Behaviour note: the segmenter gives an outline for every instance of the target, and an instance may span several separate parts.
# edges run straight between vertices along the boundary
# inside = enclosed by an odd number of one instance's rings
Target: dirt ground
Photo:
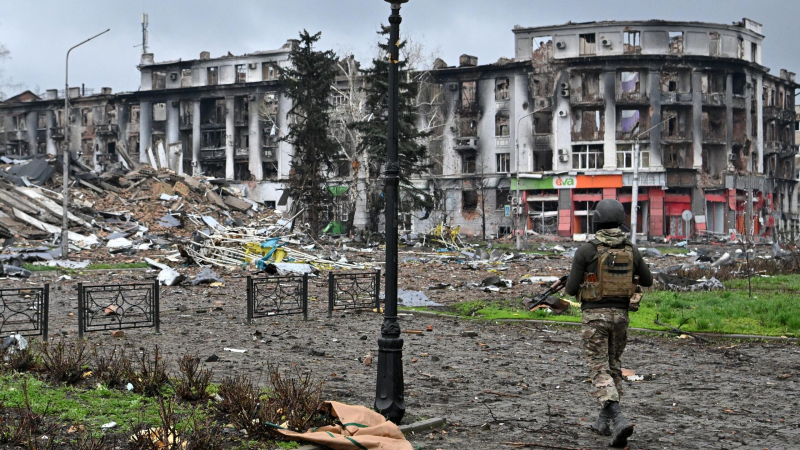
[[[587,373],[583,363],[579,328],[522,323],[495,323],[414,314],[401,316],[402,330],[431,330],[419,335],[404,333],[404,367],[407,421],[443,416],[449,422],[445,428],[410,437],[410,441],[424,449],[511,448],[501,442],[532,442],[560,448],[605,448],[608,438],[596,436],[588,427],[599,408],[588,396]],[[800,347],[795,344],[718,341],[709,346],[689,340],[632,333],[623,364],[646,379],[627,383],[622,407],[637,427],[629,448],[656,449],[695,448],[792,449],[800,443],[800,385]],[[267,361],[285,367],[295,364],[326,379],[325,392],[330,399],[370,406],[374,400],[377,363],[377,343],[382,317],[372,312],[339,313],[329,320],[325,312],[326,289],[323,277],[310,281],[310,295],[320,300],[310,302],[309,320],[305,323],[300,315],[258,319],[249,327],[245,322],[245,282],[222,272],[226,287],[191,286],[161,287],[161,336],[148,329],[128,330],[123,338],[113,338],[106,332],[88,333],[88,339],[104,346],[125,345],[133,350],[158,344],[172,361],[188,352],[205,358],[217,354],[219,361],[205,364],[214,369],[216,380],[244,372],[263,382]],[[153,280],[158,272],[122,271],[73,275],[73,280],[55,281],[59,274],[36,275],[28,280],[3,283],[20,286],[51,284],[51,337],[77,335],[77,308],[76,282],[99,284]],[[480,281],[487,270],[474,271],[452,264],[416,265],[410,262],[401,268],[400,289],[423,289],[434,301],[448,301],[510,295],[461,290],[426,291],[428,283]],[[567,260],[537,260],[538,272],[565,270]],[[508,269],[514,279],[533,270],[531,264]],[[475,330],[478,337],[461,337],[464,330]],[[248,350],[244,353],[226,352],[225,347]],[[371,366],[362,362],[367,355],[373,356]],[[524,285],[518,293],[532,288]]]

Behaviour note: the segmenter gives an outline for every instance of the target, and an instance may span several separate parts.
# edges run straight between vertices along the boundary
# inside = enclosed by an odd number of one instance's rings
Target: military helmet
[[[618,200],[612,199],[604,199],[597,203],[593,213],[593,222],[596,224],[623,224],[626,220],[626,215],[623,205]]]

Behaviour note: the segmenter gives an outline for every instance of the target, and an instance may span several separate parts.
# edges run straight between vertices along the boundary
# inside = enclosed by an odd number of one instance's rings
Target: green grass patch
[[[681,329],[690,332],[704,332],[774,336],[800,337],[800,295],[786,291],[796,287],[800,290],[800,275],[782,275],[769,278],[753,278],[754,294],[752,298],[748,297],[746,278],[742,289],[742,279],[726,282],[727,286],[738,290],[707,292],[684,292],[652,291],[645,294],[639,311],[631,314],[631,327],[658,330],[666,329],[653,323],[658,314],[660,321],[676,327],[682,324]],[[542,310],[531,312],[525,310],[520,299],[493,299],[468,301],[442,307],[406,308],[412,310],[424,310],[467,318],[486,320],[517,319],[531,319],[573,322],[580,322],[581,311],[575,307],[563,314],[557,315]]]
[[[27,382],[28,395],[33,411],[38,414],[42,414],[46,411],[48,415],[66,423],[82,423],[91,431],[98,431],[101,425],[113,421],[123,426],[143,421],[153,425],[159,424],[158,407],[155,399],[129,392],[99,388],[86,390],[62,385],[53,385],[40,380],[29,374],[5,374],[0,377],[0,400],[4,402],[6,407],[24,407],[23,381]]]
[[[67,269],[58,267],[54,267],[35,265],[28,263],[23,264],[24,268],[33,272],[56,271],[77,272],[85,270],[109,270],[132,269],[149,268],[148,264],[144,262],[138,262],[134,263],[99,264],[91,264],[83,269]]]
[[[674,254],[688,254],[689,252],[688,248],[682,247],[656,247],[661,253],[665,255]]]

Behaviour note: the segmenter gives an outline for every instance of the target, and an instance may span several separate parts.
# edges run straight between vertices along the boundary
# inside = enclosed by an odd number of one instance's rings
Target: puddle
[[[441,306],[443,305],[430,300],[424,292],[398,289],[398,304],[402,306],[409,307],[437,306]]]

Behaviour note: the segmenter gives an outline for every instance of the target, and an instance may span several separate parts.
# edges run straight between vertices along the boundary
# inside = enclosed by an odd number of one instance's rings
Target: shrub
[[[195,355],[184,355],[180,360],[178,364],[179,368],[179,376],[174,382],[177,395],[183,400],[192,401],[202,400],[209,397],[207,391],[213,372],[213,371],[201,367],[200,359]]]
[[[319,425],[315,422],[322,417],[319,408],[321,404],[323,382],[314,378],[310,371],[302,373],[296,365],[290,370],[281,373],[275,366],[269,365],[268,369],[270,378],[268,398],[262,416],[263,421],[280,424],[288,421],[289,429],[303,431],[310,426]]]
[[[238,429],[245,429],[249,435],[259,436],[266,431],[260,424],[259,411],[259,405],[262,394],[261,390],[257,388],[249,377],[244,375],[234,377],[226,377],[219,386],[218,393],[222,400],[216,404],[217,409],[230,416],[230,422]]]
[[[98,351],[98,347],[93,348],[94,366],[94,374],[109,388],[120,388],[124,386],[124,383],[132,378],[132,365],[130,359],[128,359],[125,353],[124,347],[119,346],[115,346],[111,351],[106,353]]]
[[[143,351],[136,360],[135,365],[135,373],[132,374],[131,379],[135,392],[149,396],[159,396],[163,387],[170,382],[166,371],[167,361],[163,360],[160,354],[159,348],[156,344],[152,356],[147,350]]]
[[[67,343],[62,339],[56,343],[48,342],[41,344],[41,357],[44,368],[49,374],[51,378],[69,384],[74,384],[81,380],[85,370],[84,364],[87,358],[87,343],[83,340],[78,340],[71,343]]]

